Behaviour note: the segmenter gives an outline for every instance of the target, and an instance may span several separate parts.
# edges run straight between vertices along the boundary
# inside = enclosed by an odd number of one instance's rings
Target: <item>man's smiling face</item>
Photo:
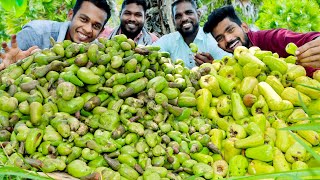
[[[122,33],[126,35],[128,37],[133,38],[137,36],[141,31],[144,25],[145,21],[145,13],[142,5],[139,5],[135,3],[129,3],[131,4],[127,4],[122,11],[120,17],[121,24],[120,25]]]
[[[81,6],[79,10],[74,14],[73,15],[73,11],[69,11],[68,18],[71,19],[71,23],[68,30],[67,38],[68,40],[68,38],[77,43],[84,42],[92,42],[99,34],[103,28],[104,23],[107,18],[107,13],[101,9],[96,6],[92,3],[88,1],[84,1]]]
[[[247,34],[246,34],[249,30],[248,26],[244,23],[240,26],[236,23],[230,20],[229,18],[226,18],[220,22],[217,26],[213,28],[212,33],[213,37],[215,38],[218,43],[219,47],[228,52],[233,53],[235,48],[239,46],[244,46],[249,47],[249,40]]]
[[[188,36],[192,34],[197,33],[199,28],[199,15],[195,8],[194,8],[190,2],[181,2],[174,7],[173,12],[174,21],[176,29],[183,37]]]

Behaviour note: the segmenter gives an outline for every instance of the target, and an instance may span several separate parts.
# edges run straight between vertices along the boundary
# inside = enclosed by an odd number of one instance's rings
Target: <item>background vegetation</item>
[[[299,32],[320,31],[320,17],[318,14],[320,11],[319,6],[320,0],[292,0],[290,1],[284,0],[205,0],[197,0],[198,5],[202,15],[200,24],[203,25],[211,11],[216,8],[224,5],[231,4],[235,6],[238,13],[243,21],[247,22],[252,28],[260,29],[285,28]],[[68,10],[72,8],[76,0],[0,0],[0,41],[9,41],[9,35],[14,34],[21,30],[22,26],[32,20],[37,19],[48,19],[58,21],[65,21],[66,19]],[[170,6],[173,0],[146,0],[150,8],[147,12],[147,28],[152,32],[154,32],[160,36],[167,33],[174,31],[174,27],[171,17]],[[123,0],[108,0],[112,7],[112,17],[107,26],[113,27],[119,23],[118,17],[121,4]]]
[[[203,14],[201,21],[201,25],[205,22],[208,15],[214,8],[227,4],[234,4],[242,19],[252,25],[261,29],[280,28],[287,28],[292,30],[301,32],[312,31],[320,31],[320,22],[318,14],[319,10],[319,0],[294,0],[290,1],[282,0],[254,0],[250,1],[242,0],[202,0],[197,2]],[[26,23],[34,19],[49,19],[59,21],[65,21],[67,12],[74,4],[75,0],[0,0],[0,28],[0,41],[8,40],[9,34],[17,33],[22,27]],[[151,30],[163,34],[173,31],[170,21],[171,17],[163,11],[158,11],[168,7],[172,1],[168,0],[147,0],[151,7],[147,13],[148,22],[147,27]],[[319,174],[319,169],[314,170],[309,170],[295,171],[284,173],[278,173],[253,177],[251,179],[259,179],[263,178],[278,177],[284,179],[298,179],[302,176],[311,176],[315,174]],[[0,179],[15,179],[11,177],[14,176],[18,179],[24,178],[37,179],[47,179],[38,177],[33,174],[27,174],[16,168],[2,167],[0,170]],[[113,26],[119,22],[117,19],[119,7],[121,3],[121,0],[112,1],[113,7],[113,15],[111,20],[108,25]],[[285,130],[306,130],[311,127],[301,125],[287,128]],[[319,130],[319,123],[313,125],[314,130]],[[318,161],[320,156],[311,150]],[[295,139],[306,147],[305,143],[298,139]],[[241,177],[248,180],[251,177]],[[304,112],[309,112],[305,108]],[[314,122],[315,119],[309,119]]]

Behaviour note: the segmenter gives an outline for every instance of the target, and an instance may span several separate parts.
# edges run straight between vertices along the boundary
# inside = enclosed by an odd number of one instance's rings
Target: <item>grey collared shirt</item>
[[[50,41],[50,37],[54,37],[52,38],[57,42],[62,42],[65,38],[70,24],[69,20],[68,22],[59,22],[47,20],[34,20],[24,25],[21,31],[17,33],[17,37],[18,47],[22,50],[24,51],[28,49],[33,46],[37,46],[41,49],[50,48],[51,46]],[[1,52],[4,53],[3,49],[1,49]],[[0,57],[0,62],[1,64],[2,60]],[[11,46],[10,42],[8,46]]]
[[[33,46],[38,46],[40,49],[49,48],[51,47],[50,41],[50,37],[52,37],[55,41],[60,42],[64,40],[66,36],[66,35],[70,22],[60,22],[45,20],[34,20],[25,25],[22,29],[17,35],[17,39],[18,45],[21,50],[26,50]]]

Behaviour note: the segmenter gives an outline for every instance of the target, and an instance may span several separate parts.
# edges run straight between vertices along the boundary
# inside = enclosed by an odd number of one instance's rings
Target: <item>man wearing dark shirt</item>
[[[208,20],[204,26],[204,32],[211,33],[218,43],[219,47],[225,50],[225,51],[233,53],[234,49],[239,46],[245,46],[247,47],[256,46],[263,50],[266,50],[278,53],[280,57],[286,57],[290,54],[286,54],[285,48],[288,43],[293,42],[299,47],[296,53],[298,60],[298,64],[304,66],[309,76],[312,76],[312,74],[315,70],[320,69],[320,37],[320,33],[318,32],[298,33],[290,31],[286,29],[278,29],[258,31],[250,31],[248,25],[240,20],[232,6],[224,6],[213,11],[208,18]]]

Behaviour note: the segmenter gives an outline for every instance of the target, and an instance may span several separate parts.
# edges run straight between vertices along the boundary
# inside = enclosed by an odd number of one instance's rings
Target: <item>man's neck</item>
[[[65,40],[71,40],[70,29],[69,31],[70,27],[68,27],[68,29],[66,33]]]
[[[250,29],[249,32],[248,31],[245,35],[247,38],[248,42],[247,46],[249,46],[246,48],[249,48],[253,46],[253,45],[249,37],[248,33],[250,33]]]
[[[134,35],[130,33],[129,34],[125,34],[127,37],[133,40],[136,38],[138,34],[134,34]]]
[[[136,37],[140,34],[142,30],[140,31],[138,32],[140,33],[132,33],[124,31],[123,31],[121,27],[120,27],[118,32],[116,33],[118,34],[122,34],[122,33],[126,35],[128,39],[129,38],[133,40],[135,40]]]
[[[184,36],[183,38],[186,44],[188,45],[193,42],[197,35],[199,30],[199,27],[197,31],[196,31],[192,34],[188,36]]]
[[[252,47],[253,45],[250,39],[248,37],[248,43],[249,41],[248,46],[248,48]]]

